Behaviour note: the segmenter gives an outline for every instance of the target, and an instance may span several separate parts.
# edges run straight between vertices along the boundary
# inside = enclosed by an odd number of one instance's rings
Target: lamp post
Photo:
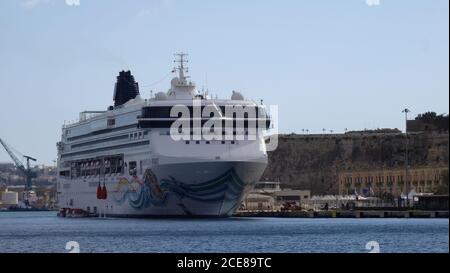
[[[406,108],[401,112],[405,114],[405,186],[407,201],[407,205],[409,205],[409,194],[408,167],[408,141],[409,143],[408,137],[407,124],[408,118],[408,114],[410,111],[410,110]]]

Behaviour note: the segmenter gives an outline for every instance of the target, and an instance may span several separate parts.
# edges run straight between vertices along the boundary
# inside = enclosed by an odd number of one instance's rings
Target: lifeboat
[[[107,192],[106,186],[104,182],[101,192],[102,190],[102,196],[101,200],[102,199],[106,200],[108,195]]]
[[[102,188],[100,184],[100,181],[97,188],[96,197],[97,195],[97,199],[102,199]]]

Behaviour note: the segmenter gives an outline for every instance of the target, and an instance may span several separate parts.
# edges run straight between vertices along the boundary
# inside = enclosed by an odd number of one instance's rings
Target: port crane
[[[37,177],[37,173],[32,170],[30,165],[30,161],[36,161],[36,159],[30,156],[24,155],[23,155],[19,152],[18,152],[9,145],[3,140],[0,137],[0,142],[14,162],[16,166],[19,170],[25,177],[26,178],[26,182],[24,190],[24,200],[27,206],[28,206],[28,200],[27,198],[29,194],[28,194],[32,189],[32,178],[33,178]],[[18,154],[22,156],[22,157],[26,159],[26,166],[25,166],[16,154]],[[15,150],[15,153],[12,151]]]

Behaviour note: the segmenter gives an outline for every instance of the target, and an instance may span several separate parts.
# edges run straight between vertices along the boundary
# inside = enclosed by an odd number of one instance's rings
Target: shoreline
[[[420,218],[427,219],[444,218],[449,219],[449,211],[439,210],[432,211],[414,210],[399,211],[385,210],[355,210],[353,211],[323,211],[313,212],[299,211],[277,212],[266,211],[254,212],[244,211],[246,212],[238,212],[233,215],[235,217],[264,217],[287,218]]]
[[[277,211],[243,211],[237,212],[230,217],[223,217],[226,218],[232,218],[236,217],[241,218],[352,218],[356,219],[361,218],[394,218],[437,219],[449,219],[449,211],[439,210],[430,211],[418,210],[355,210],[353,211],[318,211],[314,212],[310,211],[287,211],[283,212]],[[167,216],[129,217],[122,217],[115,215],[107,215],[108,218],[150,218],[173,218],[188,219],[190,218],[194,219],[198,218],[211,219],[217,217],[174,217]],[[57,212],[57,210],[0,210],[0,213],[25,212]],[[92,216],[85,216],[94,218],[99,216]],[[84,217],[73,217],[76,218],[86,218]]]

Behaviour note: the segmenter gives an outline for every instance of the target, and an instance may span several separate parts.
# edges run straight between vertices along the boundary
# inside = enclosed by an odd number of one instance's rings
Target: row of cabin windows
[[[117,156],[109,156],[105,157],[82,160],[76,161],[72,161],[70,165],[71,165],[71,171],[70,169],[71,178],[92,176],[96,176],[110,174],[123,174],[123,158],[122,154]]]
[[[123,156],[111,156],[109,157],[99,158],[87,160],[74,161],[70,163],[71,169],[62,171],[58,174],[62,177],[72,178],[85,177],[99,176],[110,175],[123,175],[127,168],[129,175],[137,175],[143,173],[143,165],[141,160],[138,167],[137,161],[123,162]]]
[[[170,118],[171,116],[170,114],[173,106],[151,106],[142,108],[141,117],[144,118]],[[248,118],[250,112],[254,113],[254,117],[267,117],[267,115],[264,108],[260,107],[250,106],[243,107],[244,111],[244,118]],[[207,111],[211,111],[210,113],[210,117],[214,116],[213,111],[216,113],[216,116],[225,116],[226,112],[225,106],[220,106],[216,107],[211,105],[209,106],[201,106],[200,112],[204,114],[205,107],[207,107]],[[192,106],[186,106],[189,110],[191,118],[194,112],[194,111]],[[237,113],[234,111],[232,111],[233,117],[236,117]],[[181,113],[178,113],[178,117],[180,117]]]
[[[250,123],[248,120],[244,120],[242,123],[235,120],[230,124],[224,120],[220,120],[221,127],[224,128],[230,127],[229,128],[234,130],[239,129],[258,128],[269,129],[271,123],[270,119],[266,119],[262,121],[255,121],[254,123]],[[141,120],[137,123],[139,128],[171,128],[173,124],[176,121],[175,118],[172,120]],[[206,123],[210,121],[209,119],[202,119],[199,124],[202,128]],[[190,120],[189,125],[190,129],[199,126],[196,124],[194,124],[194,121]]]
[[[94,206],[92,211],[91,212],[91,208],[92,207],[88,206],[86,208],[87,213],[92,213],[97,214],[98,210],[97,206]],[[73,206],[74,204],[73,199],[70,199],[69,202],[66,202],[66,206],[74,207]],[[106,205],[107,210],[108,208],[113,209],[113,207],[111,204],[110,206]]]
[[[235,136],[238,135],[255,135],[258,133],[257,130],[252,131],[254,132],[250,132],[247,130],[242,129],[244,128],[233,128],[232,134]],[[196,130],[192,128],[192,129],[189,130],[190,135],[194,135],[195,133],[199,133],[204,134],[203,128],[199,128],[199,130]],[[187,134],[187,130],[180,127],[178,129],[178,133],[180,134],[186,132]],[[215,133],[214,125],[210,127],[209,132],[210,133]],[[221,134],[224,135],[228,134],[229,133],[225,130],[222,130]]]
[[[256,136],[258,132],[257,131],[251,132],[247,130],[244,131],[240,130],[233,130],[232,135],[235,136]],[[192,136],[199,133],[203,135],[211,135],[206,132],[206,134],[203,132],[203,128],[198,131],[191,128],[189,131],[189,135]],[[187,135],[187,129],[184,129],[184,132],[183,128],[179,127],[178,130],[178,134],[181,134],[186,133]],[[171,135],[171,131],[162,131],[161,130],[160,135],[166,135],[170,136]],[[212,135],[217,132],[215,132],[213,127],[211,127],[209,131]],[[221,133],[223,137],[224,136],[228,134],[230,134],[224,130],[223,129]],[[220,132],[217,134],[216,135],[220,134]]]
[[[131,140],[135,140],[144,138],[144,136],[148,135],[148,131],[143,131],[145,132],[136,132],[129,134],[129,139]]]
[[[185,144],[191,144],[191,142],[197,144],[201,144],[201,141],[185,141]],[[232,144],[237,144],[237,142],[233,140],[229,142]],[[211,141],[204,141],[206,145],[207,144],[211,144]],[[221,141],[221,144],[226,144],[226,141]]]
[[[149,133],[146,131],[142,132],[136,132],[129,134],[116,136],[100,139],[82,143],[71,145],[72,149],[81,147],[86,146],[103,143],[108,142],[122,140],[126,140],[128,137],[128,140],[134,140],[143,139]]]

